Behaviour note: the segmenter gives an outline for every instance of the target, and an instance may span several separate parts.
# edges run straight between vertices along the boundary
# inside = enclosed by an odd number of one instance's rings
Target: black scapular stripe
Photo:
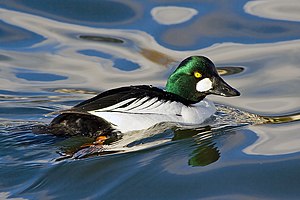
[[[157,98],[161,101],[174,101],[183,103],[185,105],[189,105],[197,102],[190,101],[178,95],[171,93],[165,91],[156,87],[145,85],[140,85],[138,86],[122,87],[120,88],[109,90],[98,95],[92,98],[82,102],[73,107],[71,110],[86,112],[100,109],[108,107],[131,98],[140,99],[146,97],[150,100],[152,98]]]

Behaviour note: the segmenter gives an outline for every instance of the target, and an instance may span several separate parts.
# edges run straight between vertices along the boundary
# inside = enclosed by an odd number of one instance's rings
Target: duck
[[[97,138],[98,142],[107,140],[114,141],[120,139],[122,135],[132,131],[143,130],[163,122],[171,122],[188,125],[199,125],[215,114],[216,108],[213,102],[205,97],[212,94],[227,97],[239,96],[240,93],[223,80],[218,73],[214,63],[208,58],[204,56],[190,56],[182,61],[175,70],[168,78],[165,89],[161,89],[150,85],[138,85],[121,87],[105,91],[92,98],[82,102],[69,109],[53,112],[58,115],[49,123],[49,129],[54,135],[73,136],[78,135]]]

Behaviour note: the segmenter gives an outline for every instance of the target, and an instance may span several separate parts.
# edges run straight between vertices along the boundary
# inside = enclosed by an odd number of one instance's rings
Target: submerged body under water
[[[0,4],[1,15],[0,30],[0,129],[0,199],[184,199],[298,199],[300,195],[299,188],[300,146],[299,123],[299,57],[300,49],[299,2],[295,0],[289,4],[278,1],[222,1],[171,3],[150,2],[88,1],[77,0],[64,2],[27,0],[21,1],[4,0]],[[215,103],[217,111],[210,119],[198,126],[184,126],[174,123],[162,123],[145,130],[131,132],[120,140],[101,147],[90,145],[93,141],[88,137],[60,137],[49,134],[34,134],[35,127],[47,126],[53,118],[49,113],[67,109],[107,89],[133,85],[151,85],[162,87],[178,62],[190,55],[205,55],[215,62],[218,72],[231,85],[236,87],[243,95],[237,98],[207,97]]]

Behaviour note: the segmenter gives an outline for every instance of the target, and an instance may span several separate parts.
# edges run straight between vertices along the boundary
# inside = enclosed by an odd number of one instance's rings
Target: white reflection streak
[[[26,63],[43,60],[42,72],[51,72],[65,74],[69,77],[68,83],[72,83],[76,88],[76,82],[79,78],[80,86],[99,89],[99,80],[101,80],[101,88],[113,87],[111,85],[119,86],[118,81],[130,80],[130,84],[135,84],[134,76],[140,80],[149,81],[154,78],[148,75],[150,74],[154,75],[160,74],[164,68],[139,55],[139,46],[146,44],[154,49],[160,49],[162,52],[167,50],[156,43],[152,36],[144,32],[135,30],[103,29],[63,23],[38,16],[2,9],[0,9],[0,15],[2,20],[7,23],[30,31],[47,38],[43,41],[30,47],[31,49],[45,47],[54,48],[56,53],[52,54],[42,51],[34,52],[34,55],[22,52],[8,52],[15,57],[14,65],[19,66],[37,69],[31,66],[40,66],[37,64],[33,65],[29,64],[26,67]],[[143,68],[133,71],[129,74],[121,71],[112,67],[113,63],[107,59],[88,57],[76,52],[87,49],[99,51],[118,56],[118,58],[123,58],[135,62]],[[89,42],[69,35],[74,33],[78,35],[91,35],[95,36],[100,35],[106,35],[110,37],[123,38],[134,41],[137,48],[130,49],[123,45],[113,45],[105,43],[93,42]],[[89,75],[86,79],[80,81],[79,75]],[[104,80],[114,78],[114,82]],[[66,81],[55,81],[60,84]]]
[[[156,21],[160,24],[168,25],[177,24],[185,22],[189,20],[198,13],[198,11],[192,8],[181,7],[173,6],[163,6],[159,7],[156,7],[151,10],[151,14],[154,20]]]
[[[277,155],[293,153],[300,151],[300,142],[299,127],[299,123],[287,124],[268,126],[269,125],[258,126],[252,126],[248,128],[252,130],[260,136],[257,141],[243,150],[245,153],[255,155]],[[277,129],[273,126],[281,126],[277,128]]]
[[[43,64],[47,65],[47,61],[52,64],[48,67],[44,67],[43,71],[51,71],[74,75],[77,79],[79,74],[89,74],[88,80],[84,80],[79,85],[92,88],[99,84],[99,80],[105,80],[112,77],[116,80],[125,80],[130,79],[131,84],[135,83],[134,77],[136,76],[147,81],[153,80],[154,77],[149,77],[149,75],[156,75],[163,70],[159,65],[152,62],[139,54],[138,50],[133,50],[121,45],[113,45],[96,42],[88,42],[74,37],[70,37],[68,33],[82,35],[86,34],[91,35],[107,35],[111,37],[124,38],[134,41],[137,47],[149,48],[168,55],[178,61],[191,55],[205,55],[213,59],[216,63],[221,62],[229,62],[239,60],[245,61],[262,58],[267,55],[282,54],[282,52],[288,53],[290,50],[294,53],[300,52],[300,40],[263,44],[251,44],[221,43],[202,49],[191,51],[176,51],[168,49],[158,44],[153,37],[145,32],[134,30],[104,29],[100,28],[94,28],[83,26],[63,23],[38,16],[2,9],[0,9],[0,13],[1,19],[7,23],[26,29],[46,38],[46,40],[31,47],[34,48],[55,45],[56,50],[54,54],[39,52],[35,52],[33,56],[39,57],[40,60],[44,60]],[[138,63],[143,69],[134,71],[129,74],[121,72],[111,67],[113,63],[109,60],[97,58],[90,58],[76,52],[85,49],[93,49],[120,57]],[[19,59],[16,64],[23,67],[28,61],[28,54],[19,52],[15,58]],[[110,87],[115,84],[115,86],[120,85],[120,82],[109,83],[102,81],[100,86],[105,88]],[[76,84],[76,79],[71,79],[72,84]],[[65,81],[56,81],[60,84]],[[29,69],[32,64],[28,64]],[[164,84],[164,80],[159,81]],[[14,55],[14,52],[9,53]],[[64,67],[62,69],[62,62]]]
[[[298,0],[262,0],[256,1],[258,0],[254,1],[250,1],[245,4],[244,8],[245,12],[252,15],[261,17],[265,18],[281,20],[296,21],[300,21],[300,1]]]
[[[5,200],[28,200],[24,198],[18,198],[20,197],[16,198],[12,198],[10,197],[11,195],[11,193],[9,192],[0,192],[0,199]]]

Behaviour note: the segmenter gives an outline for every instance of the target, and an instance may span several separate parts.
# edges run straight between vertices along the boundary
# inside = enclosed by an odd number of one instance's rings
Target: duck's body
[[[119,107],[112,106],[106,110],[106,108],[98,110],[93,111],[89,111],[89,113],[105,119],[111,123],[113,128],[123,133],[136,130],[141,130],[146,129],[155,125],[162,122],[174,122],[179,123],[185,125],[191,125],[200,124],[213,115],[216,111],[214,104],[210,100],[205,99],[200,102],[196,104],[190,105],[185,105],[180,102],[173,101],[159,100],[156,98],[151,98],[145,97],[140,99],[133,98],[126,101],[121,102],[117,106]],[[127,102],[130,102],[128,106],[122,107],[122,106],[127,104]]]
[[[177,122],[185,124],[201,124],[206,119],[216,112],[215,111],[214,103],[206,99],[196,103],[189,101],[175,94],[167,92],[155,87],[144,85],[125,87],[110,90],[99,95],[89,100],[83,102],[68,110],[61,111],[60,114],[70,115],[77,114],[92,115],[104,119],[111,124],[111,128],[123,133],[136,130],[146,129],[160,122]]]
[[[216,110],[213,103],[205,98],[208,94],[216,94],[224,96],[236,96],[240,94],[224,82],[219,76],[212,62],[208,59],[204,57],[194,56],[184,60],[170,77],[165,90],[146,85],[123,87],[106,91],[92,98],[77,105],[70,109],[58,112],[61,114],[51,122],[50,126],[55,130],[56,134],[76,135],[78,134],[90,136],[103,136],[119,135],[113,133],[123,133],[136,130],[146,129],[160,122],[175,122],[185,124],[200,124],[213,115]]]

